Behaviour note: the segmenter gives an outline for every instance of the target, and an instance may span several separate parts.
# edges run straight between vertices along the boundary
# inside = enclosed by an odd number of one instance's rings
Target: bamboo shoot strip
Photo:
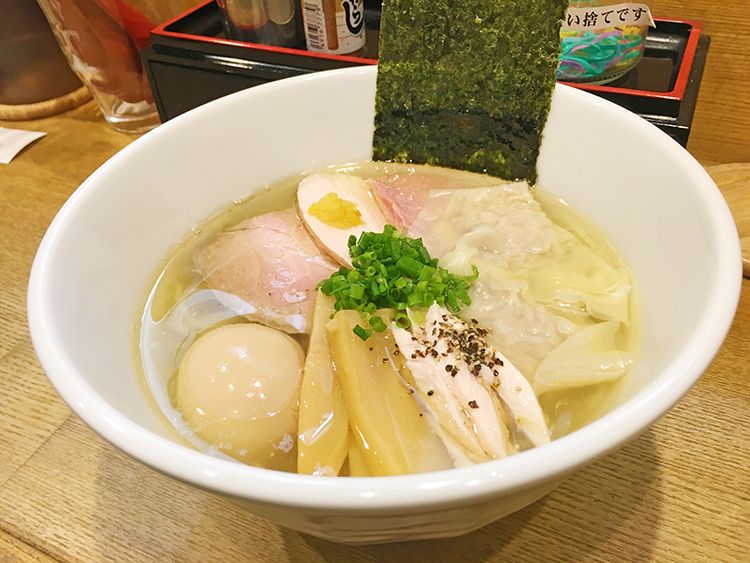
[[[449,0],[383,0],[373,155],[376,160],[423,163],[487,173],[507,179],[526,179],[533,183],[536,176],[536,162],[543,128],[548,114],[560,49],[559,28],[568,4],[567,0],[465,0],[459,4]]]

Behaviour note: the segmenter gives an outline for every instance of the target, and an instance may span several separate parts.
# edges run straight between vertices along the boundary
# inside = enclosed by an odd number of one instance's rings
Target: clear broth
[[[181,440],[206,453],[232,459],[197,437],[184,423],[172,404],[170,389],[170,381],[187,346],[179,346],[176,350],[169,370],[154,370],[150,359],[151,351],[160,344],[145,336],[145,327],[158,324],[186,297],[205,286],[193,267],[192,257],[195,250],[206,244],[217,234],[242,221],[265,213],[287,209],[295,205],[295,196],[297,185],[303,176],[295,176],[263,188],[242,201],[237,201],[192,230],[187,237],[172,250],[159,269],[146,297],[142,315],[135,328],[134,339],[136,357],[144,389],[154,407],[165,419],[165,423],[177,430]],[[599,418],[614,407],[627,378],[627,374],[616,381],[543,394],[539,401],[549,422],[553,439],[567,434]],[[608,262],[621,264],[620,258],[601,231],[592,223],[561,200],[535,186],[532,191],[545,213],[556,223],[597,249]],[[498,184],[496,179],[474,173],[428,167],[415,167],[407,165],[369,162],[331,167],[327,171],[354,174],[367,178],[397,173],[412,168],[427,170],[432,174],[449,178],[451,184],[460,183],[461,187],[484,187]],[[630,302],[630,326],[626,336],[626,348],[636,356],[640,335],[640,315],[634,296],[637,292],[633,286]],[[224,322],[248,322],[238,315],[193,333],[193,337]],[[306,337],[301,336],[297,339],[306,349]]]

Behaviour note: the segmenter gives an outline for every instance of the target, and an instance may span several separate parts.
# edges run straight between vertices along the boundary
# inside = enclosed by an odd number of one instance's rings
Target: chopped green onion
[[[349,296],[356,300],[361,300],[364,296],[365,288],[362,284],[357,283],[351,285],[349,289]]]
[[[381,317],[377,315],[372,315],[369,319],[370,326],[372,327],[375,332],[384,332],[386,328],[385,323]]]
[[[404,312],[399,312],[394,316],[394,321],[398,327],[405,329],[411,327],[411,322],[408,316]]]
[[[417,260],[409,256],[403,256],[397,260],[396,265],[402,269],[406,273],[413,277],[419,275],[424,266]]]
[[[363,340],[367,340],[370,336],[372,334],[372,330],[367,330],[358,324],[353,328],[353,332],[359,337]]]
[[[472,274],[465,276],[456,275],[439,266],[437,259],[431,258],[421,239],[413,239],[400,235],[393,225],[386,225],[382,233],[364,232],[358,238],[350,236],[348,240],[349,253],[352,259],[353,269],[342,268],[318,285],[323,294],[335,297],[334,310],[350,309],[360,311],[368,322],[370,329],[357,325],[354,329],[355,334],[365,340],[374,332],[384,332],[387,327],[382,318],[374,313],[379,309],[389,308],[398,310],[394,320],[397,326],[407,328],[412,325],[405,312],[407,308],[427,308],[433,303],[447,306],[454,313],[472,302],[467,291],[478,276],[478,269],[472,265]]]
[[[431,280],[433,276],[437,270],[433,266],[425,265],[421,270],[419,274],[419,281],[426,281]]]
[[[450,291],[446,296],[446,301],[448,308],[451,312],[456,313],[459,311],[459,308],[456,296],[454,292]]]
[[[457,298],[466,306],[471,305],[471,299],[466,289],[464,288],[460,288],[456,293]]]

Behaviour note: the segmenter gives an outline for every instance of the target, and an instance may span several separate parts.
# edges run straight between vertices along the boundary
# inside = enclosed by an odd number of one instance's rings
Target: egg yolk
[[[202,439],[224,453],[251,465],[290,471],[296,470],[296,442],[299,388],[304,359],[304,351],[296,341],[281,331],[258,324],[230,324],[214,329],[200,336],[187,351],[175,376],[172,396],[175,408],[180,412],[186,424]]]
[[[309,207],[308,212],[315,217],[327,225],[338,228],[344,229],[354,227],[363,224],[360,212],[355,203],[341,198],[334,192],[330,192]]]

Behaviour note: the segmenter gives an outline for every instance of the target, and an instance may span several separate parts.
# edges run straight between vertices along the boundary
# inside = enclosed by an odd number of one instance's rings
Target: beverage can
[[[223,12],[225,33],[228,38],[262,44],[296,48],[302,48],[304,41],[298,0],[216,0]]]

